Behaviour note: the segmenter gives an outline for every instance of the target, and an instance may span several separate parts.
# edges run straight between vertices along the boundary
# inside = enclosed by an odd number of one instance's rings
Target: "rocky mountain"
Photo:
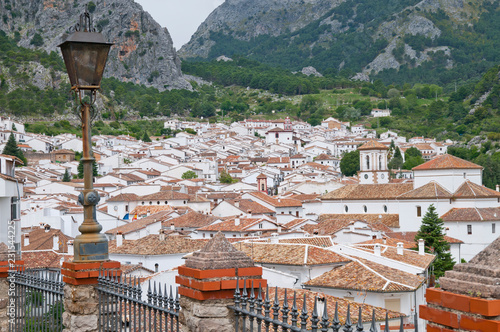
[[[232,56],[237,53],[262,62],[284,67],[296,71],[311,65],[323,74],[343,72],[346,76],[367,80],[375,78],[394,78],[397,72],[400,76],[421,78],[420,70],[436,70],[440,75],[429,74],[435,83],[449,83],[450,79],[460,73],[467,78],[478,75],[500,60],[500,39],[492,36],[500,30],[500,26],[497,22],[499,18],[499,1],[481,0],[339,0],[332,1],[316,0],[257,0],[253,1],[239,0],[225,0],[200,26],[188,44],[184,45],[178,53],[184,58],[204,58],[213,59],[221,55]],[[449,77],[442,78],[447,70]]]
[[[60,52],[57,47],[71,27],[76,25],[87,4],[96,28],[102,32],[107,40],[115,44],[111,49],[106,68],[105,77],[114,77],[120,80],[155,87],[161,90],[172,89],[191,88],[190,84],[183,76],[181,71],[180,60],[173,45],[169,32],[154,21],[150,14],[144,11],[140,5],[131,0],[97,0],[89,1],[67,0],[0,0],[1,12],[0,29],[16,40],[19,46],[34,49],[42,49],[48,52]],[[35,73],[39,73],[43,77],[47,76],[40,67],[38,71],[34,68]]]

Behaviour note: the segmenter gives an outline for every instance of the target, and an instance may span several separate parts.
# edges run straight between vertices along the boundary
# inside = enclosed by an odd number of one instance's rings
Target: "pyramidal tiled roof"
[[[482,169],[483,167],[473,163],[454,156],[449,154],[445,154],[436,157],[429,161],[413,168],[412,170],[424,170],[445,169]]]
[[[447,222],[472,221],[500,221],[500,207],[492,208],[476,208],[473,207],[469,208],[454,208],[450,210],[440,217]]]
[[[428,183],[409,192],[403,194],[398,197],[400,199],[417,199],[438,198],[447,199],[452,197],[452,194],[447,190],[437,183],[433,181]]]
[[[496,197],[500,197],[500,192],[496,191],[469,181],[467,180],[457,189],[453,196],[457,198],[465,198]]]
[[[368,142],[359,147],[358,150],[379,150],[381,149],[386,150],[390,149],[385,145],[383,144],[373,140],[372,140]]]

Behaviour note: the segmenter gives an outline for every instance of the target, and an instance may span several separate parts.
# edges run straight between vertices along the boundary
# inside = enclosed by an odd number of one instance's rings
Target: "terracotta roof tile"
[[[399,196],[412,190],[414,185],[410,183],[396,184],[389,183],[391,184],[359,184],[347,185],[323,195],[320,199],[325,200],[364,200],[395,199]]]
[[[334,269],[306,282],[305,285],[310,286],[334,288],[358,290],[378,292],[412,291],[420,287],[425,279],[423,277],[415,275],[396,269],[362,259],[357,259],[345,265]]]
[[[448,199],[452,197],[452,194],[447,190],[437,183],[433,181],[428,183],[411,191],[410,191],[399,196],[398,199]]]
[[[185,253],[193,252],[200,249],[205,246],[206,241],[195,240],[179,236],[169,236],[162,240],[160,238],[158,234],[152,234],[137,240],[123,240],[122,246],[116,248],[116,240],[109,241],[109,253],[139,255],[161,255]]]
[[[58,237],[59,248],[58,251],[62,253],[68,253],[67,242],[74,239],[66,235],[60,230],[56,229],[50,229],[49,231],[45,231],[45,229],[36,228],[28,233],[22,235],[21,243],[22,245],[22,251],[45,250],[49,250],[53,249],[53,241],[54,235]],[[26,236],[29,236],[29,245],[27,246],[24,245]]]
[[[476,221],[500,221],[500,206],[495,208],[453,208],[440,217],[446,222],[463,222]]]
[[[423,170],[444,169],[483,169],[483,167],[473,163],[454,156],[449,154],[445,154],[436,157],[429,161],[415,167],[411,170]]]
[[[372,140],[371,140],[359,147],[358,146],[358,150],[372,150],[376,149],[380,150],[380,149],[384,150],[388,150],[389,148],[385,145],[376,141]]]
[[[251,195],[273,206],[278,207],[295,207],[302,206],[302,202],[296,199],[280,198],[277,199],[266,194],[261,192],[252,192]]]
[[[147,217],[132,221],[127,224],[108,230],[105,234],[116,234],[120,232],[124,234],[130,233],[144,228],[150,225],[158,222],[162,222],[170,216],[171,211],[160,211],[162,212],[155,213]]]
[[[350,261],[350,260],[331,251],[323,248],[301,244],[282,244],[251,242],[241,242],[233,245],[238,249],[242,251],[250,257],[256,263],[292,265],[312,265],[335,264]]]
[[[167,228],[173,223],[176,228],[184,228],[182,227],[191,228],[197,228],[207,226],[219,219],[215,217],[208,215],[193,211],[191,211],[176,218],[168,220],[163,223],[163,226]]]
[[[385,233],[386,236],[390,238],[386,239],[392,241],[387,243],[390,245],[396,246],[397,242],[403,242],[405,249],[406,247],[405,243],[413,243],[413,246],[408,248],[408,249],[412,248],[416,248],[417,244],[414,240],[417,233],[418,232],[391,232],[389,233]],[[444,239],[449,243],[464,243],[461,240],[447,236],[445,234]]]
[[[133,193],[126,193],[124,194],[120,194],[115,196],[108,199],[107,202],[122,202],[139,201],[139,196]]]
[[[391,228],[399,228],[399,214],[323,214],[318,217],[317,223],[319,227],[315,227],[325,230],[327,232],[324,234],[332,234],[345,227],[352,221],[363,221],[369,224],[377,224],[379,223]]]
[[[396,247],[385,245],[381,245],[381,256],[397,261],[415,266],[422,268],[428,268],[429,266],[435,258],[435,255],[430,254],[426,253],[423,255],[419,255],[418,251],[405,249],[403,251],[403,255],[398,255]],[[353,246],[358,249],[363,250],[374,254],[374,245],[368,244],[369,245],[359,244]]]
[[[457,198],[477,198],[496,197],[500,198],[500,193],[496,191],[469,181],[465,181],[456,191],[453,196]]]

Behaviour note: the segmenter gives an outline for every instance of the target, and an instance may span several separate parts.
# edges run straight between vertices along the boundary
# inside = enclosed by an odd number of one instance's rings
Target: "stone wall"
[[[7,332],[8,330],[8,321],[9,317],[7,315],[8,303],[9,299],[8,296],[8,292],[9,284],[7,279],[5,278],[0,278],[0,332]]]

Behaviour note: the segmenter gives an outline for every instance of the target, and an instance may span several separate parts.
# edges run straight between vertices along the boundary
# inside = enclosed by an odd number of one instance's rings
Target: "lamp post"
[[[78,98],[81,105],[80,114],[82,125],[83,158],[84,190],[77,198],[84,208],[84,220],[78,231],[82,232],[74,239],[74,262],[103,261],[108,260],[108,242],[106,236],[100,232],[103,227],[96,221],[96,206],[100,199],[99,194],[93,188],[93,164],[95,160],[93,156],[91,141],[91,121],[95,114],[92,105],[95,101],[96,93],[99,88],[110,48],[114,44],[106,42],[102,34],[94,29],[90,15],[87,10],[80,17],[80,22],[75,25],[74,30],[60,46],[71,84],[71,89]]]

